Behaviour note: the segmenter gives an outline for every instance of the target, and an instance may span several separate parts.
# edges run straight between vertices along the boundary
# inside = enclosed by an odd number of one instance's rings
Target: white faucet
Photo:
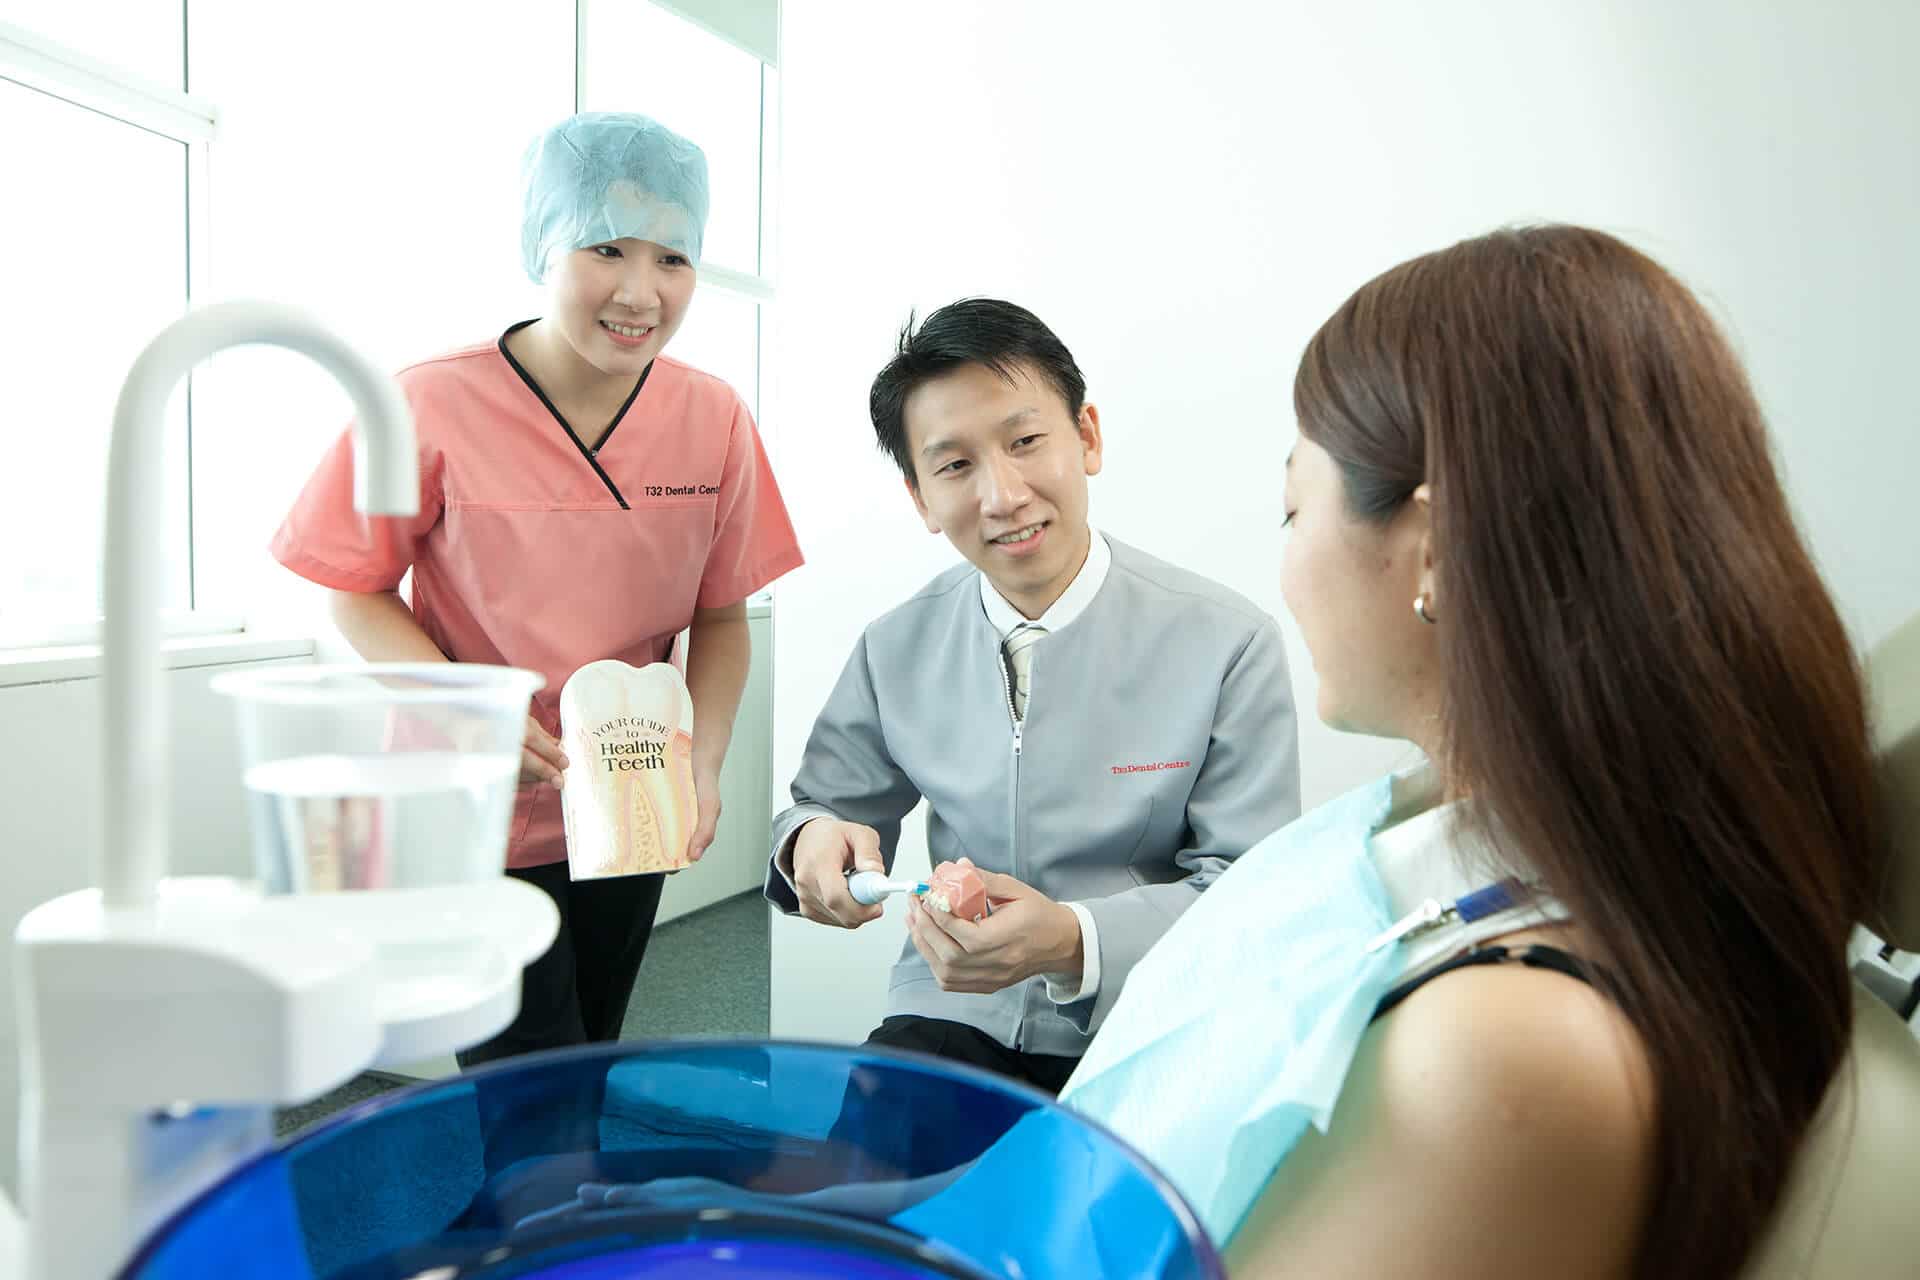
[[[163,879],[168,853],[166,702],[160,648],[162,425],[167,398],[193,367],[225,347],[263,342],[308,354],[344,384],[357,407],[355,506],[368,513],[407,515],[418,510],[417,460],[412,419],[396,384],[338,338],[297,311],[269,303],[233,302],[193,311],[157,336],[132,366],[117,405],[110,451],[105,554],[105,837],[96,888],[38,906],[18,927],[15,953],[22,1036],[21,1175],[29,1273],[36,1280],[93,1280],[114,1274],[156,1223],[271,1139],[271,1106],[305,1100],[341,1083],[373,1060],[381,1045],[376,944],[322,912],[302,911],[299,899],[265,899],[248,883],[218,878]]]
[[[307,354],[344,384],[356,406],[355,506],[367,514],[412,515],[418,512],[418,476],[413,419],[394,381],[345,343],[297,310],[269,303],[241,301],[215,305],[191,313],[158,334],[132,365],[117,404],[109,457],[105,554],[106,800],[106,827],[99,881],[109,908],[150,907],[167,860],[166,707],[159,639],[162,582],[162,427],[164,410],[176,386],[195,366],[222,349],[245,344],[277,345]]]

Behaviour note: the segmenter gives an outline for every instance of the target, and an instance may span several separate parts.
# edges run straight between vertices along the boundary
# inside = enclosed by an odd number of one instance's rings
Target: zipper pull
[[[1013,753],[1016,758],[1020,755],[1021,745],[1022,720],[1018,713],[1015,705],[1012,673],[1003,647],[998,656],[999,665],[1002,675],[1006,703],[1013,729]]]

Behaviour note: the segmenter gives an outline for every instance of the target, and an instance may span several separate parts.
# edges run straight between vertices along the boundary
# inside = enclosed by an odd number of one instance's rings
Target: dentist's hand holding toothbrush
[[[867,901],[858,900],[849,888],[849,876],[870,873],[884,881],[887,874],[877,831],[870,826],[827,818],[817,818],[801,826],[792,843],[791,877],[803,918],[852,930],[884,915],[880,900],[885,894],[870,895]]]

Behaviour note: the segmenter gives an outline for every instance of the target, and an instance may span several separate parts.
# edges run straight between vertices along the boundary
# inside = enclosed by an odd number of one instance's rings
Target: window
[[[708,282],[698,286],[681,329],[667,349],[669,356],[726,380],[758,416],[758,353],[760,341],[758,302]]]
[[[252,0],[192,0],[189,37],[192,84],[220,107],[220,135],[213,149],[215,196],[209,219],[215,295],[271,298],[297,305],[342,334],[381,368],[396,370],[450,348],[489,341],[510,324],[539,314],[543,292],[524,277],[520,253],[520,158],[527,140],[573,111],[575,88],[574,0],[517,0],[509,6],[474,6],[466,0],[343,0],[293,26],[283,5]],[[224,351],[194,380],[195,607],[242,616],[248,626],[325,634],[324,596],[271,560],[267,544],[322,454],[351,417],[352,405],[338,384],[306,358],[269,346]]]
[[[28,31],[63,49],[75,51],[154,87],[184,91],[185,0],[0,0],[0,22]]]
[[[774,115],[773,70],[757,55],[662,6],[633,0],[582,0],[580,98],[582,110],[632,111],[647,114],[700,145],[708,161],[711,207],[703,246],[699,288],[687,317],[667,353],[726,380],[758,416],[765,330],[761,305],[773,296],[765,264],[767,159]],[[681,12],[700,13],[700,0],[678,0]]]
[[[767,329],[768,141],[773,135],[773,0],[533,0],[476,9],[460,0],[341,0],[320,19],[291,27],[280,7],[251,0],[0,0],[0,132],[13,194],[0,205],[0,241],[10,248],[9,307],[0,310],[0,343],[13,378],[0,436],[9,463],[0,474],[0,648],[90,642],[98,636],[107,444],[118,390],[136,353],[190,303],[249,295],[303,306],[389,368],[495,334],[512,321],[539,314],[541,294],[519,270],[519,159],[525,140],[575,109],[641,110],[697,141],[708,156],[712,200],[696,299],[669,353],[728,381],[757,414]],[[275,349],[227,351],[197,373],[170,406],[166,520],[169,626],[176,634],[317,619],[264,546],[314,462],[351,411],[344,394],[306,360]]]
[[[194,168],[211,133],[211,118],[176,91],[144,82],[17,28],[0,26],[0,130],[9,174],[27,177],[0,206],[0,242],[9,248],[8,306],[0,311],[0,344],[11,370],[4,444],[8,460],[0,523],[0,647],[92,641],[99,617],[107,444],[120,384],[138,351],[186,306],[190,284],[189,231]],[[177,395],[167,417],[165,605],[181,613],[192,606],[186,397]],[[173,83],[180,81],[180,18],[143,29],[132,10],[151,16],[156,5],[58,5],[58,28],[84,37],[91,26],[112,30],[106,51],[117,52],[130,30],[165,47],[170,35]],[[20,0],[6,0],[5,17],[15,17]],[[146,70],[164,71],[165,56]]]

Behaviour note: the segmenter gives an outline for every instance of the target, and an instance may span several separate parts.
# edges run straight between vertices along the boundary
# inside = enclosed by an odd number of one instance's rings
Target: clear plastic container
[[[323,1124],[237,1170],[162,1227],[122,1273],[129,1280],[496,1280],[525,1277],[566,1280],[798,1277],[1129,1280],[1217,1280],[1225,1270],[1185,1202],[1120,1140],[1035,1091],[982,1072],[919,1055],[807,1044],[705,1041],[568,1050],[530,1056],[384,1097]]]
[[[424,887],[489,880],[502,873],[531,695],[545,682],[533,671],[473,664],[426,663],[272,668],[217,676],[212,688],[236,699],[257,873],[269,893]]]

